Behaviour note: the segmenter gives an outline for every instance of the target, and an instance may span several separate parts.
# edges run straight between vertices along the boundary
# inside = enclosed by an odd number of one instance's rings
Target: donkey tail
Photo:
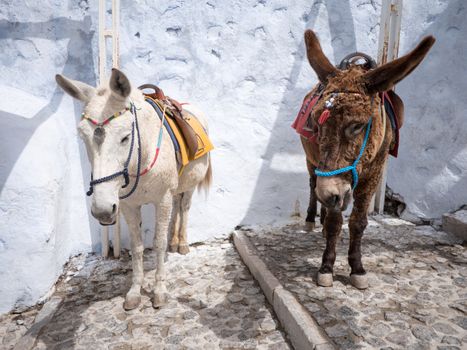
[[[212,167],[210,154],[209,153],[207,154],[208,160],[208,168],[206,172],[206,174],[203,180],[198,184],[197,188],[199,192],[203,191],[207,197],[210,188],[212,183]]]

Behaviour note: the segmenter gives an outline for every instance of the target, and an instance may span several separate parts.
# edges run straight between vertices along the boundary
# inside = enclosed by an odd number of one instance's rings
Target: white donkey
[[[130,234],[133,272],[131,288],[126,295],[124,306],[127,310],[136,308],[140,304],[141,298],[140,292],[144,277],[143,264],[143,244],[140,230],[141,224],[141,205],[153,202],[156,209],[156,224],[154,244],[157,254],[156,282],[154,287],[153,306],[158,308],[167,302],[166,275],[164,263],[167,246],[168,232],[170,225],[172,235],[170,250],[185,254],[189,251],[186,238],[187,218],[193,193],[196,187],[208,190],[211,180],[211,166],[209,154],[189,163],[179,178],[173,143],[152,106],[146,102],[140,89],[132,89],[128,79],[120,70],[113,69],[109,84],[95,88],[81,82],[68,79],[61,75],[56,75],[56,81],[65,92],[84,103],[83,118],[78,126],[79,135],[84,140],[92,170],[91,188],[88,194],[93,193],[91,213],[103,225],[111,225],[115,223],[118,210],[122,212],[129,227]],[[156,147],[160,130],[162,137],[158,158],[153,168],[141,177],[137,176],[143,168],[148,169],[155,158]],[[198,117],[200,122],[207,130],[207,123],[201,112],[192,105],[185,105],[187,110]]]

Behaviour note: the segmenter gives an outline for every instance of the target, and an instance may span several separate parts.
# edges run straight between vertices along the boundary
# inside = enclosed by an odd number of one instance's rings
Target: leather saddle
[[[168,117],[174,120],[181,132],[186,143],[188,150],[190,159],[194,159],[194,158],[198,151],[198,139],[196,133],[187,121],[191,116],[188,112],[184,111],[181,104],[177,101],[165,95],[163,91],[158,87],[152,84],[143,84],[137,88],[141,90],[147,89],[151,89],[155,91],[152,93],[143,93],[152,98],[163,102],[167,107],[166,113]]]

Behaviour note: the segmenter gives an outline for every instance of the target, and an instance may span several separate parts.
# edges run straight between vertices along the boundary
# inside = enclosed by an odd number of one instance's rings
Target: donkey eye
[[[128,134],[128,135],[123,138],[122,137],[121,144],[126,144],[129,140],[130,134]]]
[[[356,136],[362,132],[365,126],[365,124],[361,123],[356,123],[349,126],[345,129],[345,134],[347,138],[352,138]]]

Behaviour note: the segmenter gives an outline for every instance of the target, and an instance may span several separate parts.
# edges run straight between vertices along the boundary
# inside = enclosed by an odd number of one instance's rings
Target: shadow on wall
[[[257,222],[258,214],[264,212],[265,203],[277,203],[274,208],[269,209],[268,217],[280,216],[282,214],[292,214],[294,210],[294,203],[281,202],[280,192],[291,191],[298,194],[305,192],[307,199],[309,193],[308,174],[304,175],[306,171],[306,158],[302,150],[299,137],[291,127],[292,123],[305,95],[311,88],[316,78],[310,69],[310,86],[306,90],[297,87],[301,67],[306,58],[303,38],[298,49],[299,54],[294,55],[295,59],[289,76],[286,91],[281,101],[277,119],[273,128],[268,146],[265,153],[262,157],[263,163],[251,202],[244,218],[241,224],[253,224]],[[328,14],[330,33],[335,65],[347,54],[356,51],[356,42],[354,24],[349,1],[328,0],[326,1],[314,1],[310,11],[302,17],[306,22],[304,29],[313,28],[320,10],[320,6],[324,6]],[[292,160],[298,157],[303,160],[303,169],[292,167],[286,165],[295,164]],[[299,204],[302,210],[307,208],[308,202]],[[275,140],[281,140],[280,144]],[[284,163],[286,166],[279,166]],[[292,110],[289,106],[294,106]]]
[[[398,160],[391,159],[389,170],[389,186],[403,195],[408,203],[413,204],[418,214],[429,218],[438,217],[445,212],[457,209],[467,201],[467,132],[465,125],[465,110],[467,106],[465,95],[467,83],[464,78],[467,67],[465,56],[467,49],[467,25],[465,20],[467,10],[465,2],[461,0],[449,1],[441,14],[432,15],[428,18],[432,23],[424,31],[414,35],[409,32],[405,35],[412,41],[408,44],[413,46],[425,35],[434,35],[437,40],[431,51],[418,69],[397,87],[398,92],[405,99],[406,111],[405,124],[401,131],[401,151]],[[416,182],[404,181],[408,178],[417,178]],[[407,50],[412,49],[408,45]]]
[[[24,40],[28,38],[36,38],[56,41],[68,39],[67,47],[63,50],[67,58],[62,72],[55,72],[93,84],[96,80],[93,57],[92,40],[95,32],[91,30],[92,22],[90,16],[85,16],[82,21],[72,20],[64,17],[54,18],[45,22],[12,22],[4,20],[0,20],[0,43],[5,40]],[[56,86],[49,102],[30,118],[0,110],[0,130],[2,130],[1,145],[2,153],[0,177],[0,192],[1,192],[17,161],[36,130],[55,113],[57,112],[63,96],[62,90]],[[86,180],[89,176],[89,167],[83,149],[80,145],[80,152],[83,176]],[[77,122],[79,117],[79,106],[75,103],[75,117]],[[16,101],[16,103],[28,103],[28,101]],[[34,91],[27,91],[34,96]]]

